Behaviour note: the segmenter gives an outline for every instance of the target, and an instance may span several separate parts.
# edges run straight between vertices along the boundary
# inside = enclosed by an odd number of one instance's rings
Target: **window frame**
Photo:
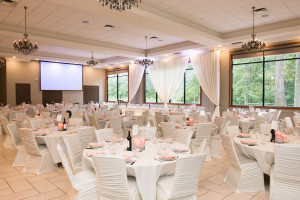
[[[186,72],[184,72],[184,77],[183,75],[184,81],[184,103],[171,103],[171,98],[168,103],[168,104],[173,105],[193,105],[202,106],[202,88],[200,84],[200,104],[196,103],[198,104],[186,104]],[[146,91],[144,90],[146,90],[145,86],[146,88],[146,70],[144,70],[143,78],[142,82],[143,80],[143,103],[146,104],[163,104],[165,103],[158,102],[159,97],[156,91],[156,102],[146,102]],[[191,69],[185,69],[188,70],[194,70],[193,68]]]
[[[117,75],[117,98],[117,102],[120,102],[128,103],[129,99],[129,68],[127,67],[125,68],[118,68],[114,69],[106,70],[106,102],[116,102],[116,101],[108,101],[108,75],[115,74]],[[123,72],[127,72],[128,79],[127,83],[128,81],[128,96],[127,101],[125,101],[119,100],[119,74]],[[120,76],[123,77],[124,77],[124,75]]]
[[[261,52],[263,57],[262,61],[258,62],[250,62],[253,63],[262,63],[263,69],[263,85],[262,89],[263,93],[262,98],[262,106],[253,106],[257,108],[270,109],[274,109],[295,110],[299,110],[300,108],[300,107],[294,107],[274,106],[265,106],[265,63],[268,62],[291,60],[295,59],[279,59],[281,60],[275,59],[276,60],[267,61],[266,62],[265,57],[270,55],[265,55],[265,52],[274,51],[286,50],[294,48],[299,48],[300,46],[300,40],[299,42],[283,43],[284,44],[271,45],[266,49]],[[233,61],[232,57],[235,55],[247,55],[247,53],[244,53],[240,50],[236,50],[234,51],[230,51],[229,54],[229,107],[249,108],[249,105],[234,105],[232,104],[233,98],[233,84],[232,86],[233,80]],[[285,52],[284,54],[289,54],[289,52]],[[292,51],[291,51],[290,53],[296,53]],[[244,63],[238,63],[241,64],[246,64]],[[300,59],[300,58],[296,58],[296,59]],[[276,54],[274,55],[279,55],[277,54]]]

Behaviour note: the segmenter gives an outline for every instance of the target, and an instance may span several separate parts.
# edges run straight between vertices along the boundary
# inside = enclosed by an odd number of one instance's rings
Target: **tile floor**
[[[31,200],[66,200],[68,192],[71,187],[70,183],[62,167],[60,167],[53,171],[40,175],[36,175],[22,172],[23,167],[12,167],[12,163],[16,153],[16,151],[4,148],[2,144],[4,137],[0,135],[0,200],[18,200],[22,199]],[[269,196],[268,192],[250,193],[243,193],[237,194],[223,183],[229,164],[225,157],[224,159],[214,159],[211,161],[205,162],[201,175],[199,186],[199,200],[254,200],[267,200]]]

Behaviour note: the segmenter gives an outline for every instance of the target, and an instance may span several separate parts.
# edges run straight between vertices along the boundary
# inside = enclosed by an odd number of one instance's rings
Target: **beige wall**
[[[7,103],[12,105],[16,105],[16,101],[15,86],[16,83],[31,83],[31,100],[33,104],[37,104],[42,103],[42,93],[40,90],[40,75],[39,62],[37,61],[24,62],[20,61],[8,60],[7,63],[7,68],[6,72],[7,80]],[[104,102],[105,82],[105,70],[101,69],[92,68],[84,65],[83,72],[83,84],[88,85],[99,86],[99,100]],[[76,102],[83,103],[83,91],[63,91],[63,100],[66,102]]]

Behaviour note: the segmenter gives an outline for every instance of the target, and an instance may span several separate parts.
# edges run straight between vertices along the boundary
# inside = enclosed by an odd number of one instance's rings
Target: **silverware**
[[[137,161],[135,160],[131,163],[129,164],[132,165]]]
[[[156,158],[153,159],[156,160],[160,162],[164,162],[160,159]]]

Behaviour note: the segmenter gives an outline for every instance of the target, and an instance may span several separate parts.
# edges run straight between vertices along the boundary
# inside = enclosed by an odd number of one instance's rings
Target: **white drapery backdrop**
[[[211,101],[216,105],[215,110],[213,114],[213,118],[220,115],[219,103],[220,99],[220,51],[215,51],[207,53],[195,55],[191,56],[191,60],[194,71],[201,86],[203,90]]]
[[[167,108],[167,104],[170,99],[176,90],[180,82],[183,77],[186,67],[188,63],[188,57],[181,57],[177,58],[172,59],[155,61],[153,65],[148,69],[150,78],[153,86],[154,86],[155,90],[162,101],[164,102],[165,108]]]
[[[137,92],[144,74],[144,67],[142,65],[138,64],[130,64],[129,67],[129,103],[132,100]]]

